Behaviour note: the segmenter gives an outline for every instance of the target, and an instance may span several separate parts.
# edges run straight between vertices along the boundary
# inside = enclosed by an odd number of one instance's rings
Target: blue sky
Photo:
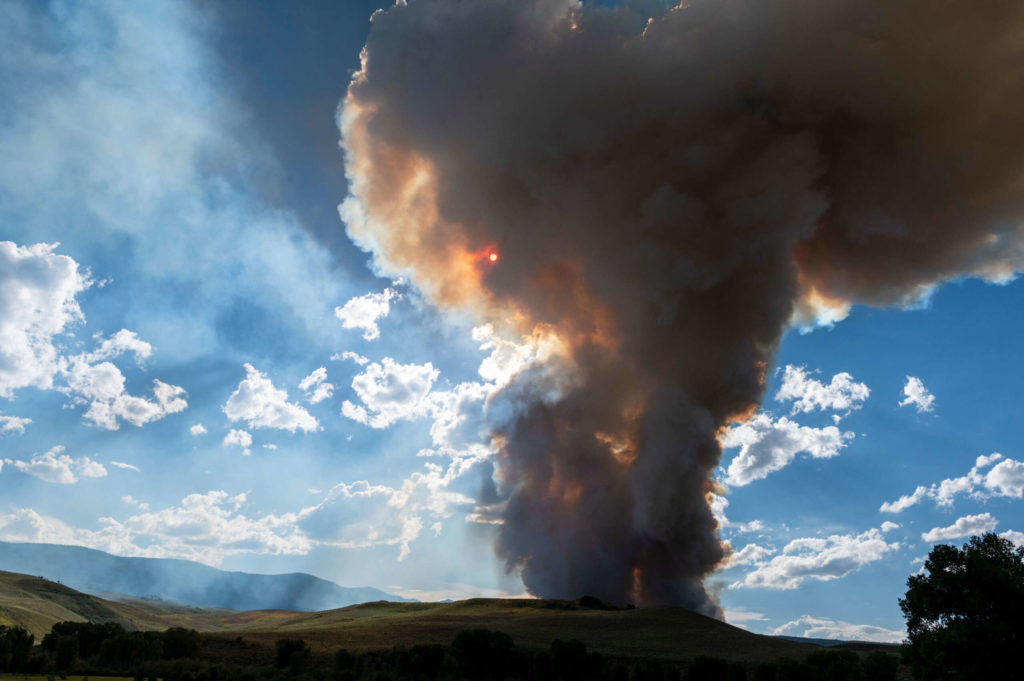
[[[464,316],[437,310],[410,283],[377,275],[368,255],[350,241],[336,209],[348,193],[334,112],[359,61],[375,3],[246,4],[6,2],[0,13],[0,175],[0,540],[81,544],[120,554],[189,558],[225,568],[262,572],[304,570],[346,585],[370,585],[419,599],[524,593],[523,583],[493,555],[495,526],[481,509],[494,494],[491,446],[482,417],[485,401],[513,372],[546,353],[543,345],[516,344]],[[832,327],[787,331],[769,375],[763,407],[751,421],[730,431],[718,476],[725,492],[715,506],[734,561],[708,578],[732,622],[759,632],[899,640],[902,623],[896,600],[932,545],[991,529],[1024,543],[1024,411],[1020,397],[1024,285],[963,279],[943,285],[911,310],[856,307]]]

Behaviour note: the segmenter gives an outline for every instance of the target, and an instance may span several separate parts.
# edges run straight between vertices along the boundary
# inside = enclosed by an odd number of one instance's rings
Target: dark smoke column
[[[536,595],[682,605],[720,616],[701,582],[726,555],[708,506],[722,428],[756,409],[778,341],[789,324],[841,319],[852,303],[908,305],[948,278],[965,275],[997,280],[1012,277],[1024,264],[1024,15],[1018,0],[968,3],[945,0],[694,0],[672,10],[650,1],[601,10],[565,0],[412,0],[375,15],[363,59],[339,114],[352,193],[340,210],[353,240],[372,252],[381,271],[407,276],[439,305],[469,309],[510,337],[534,334],[557,338],[562,352],[518,374],[488,405],[498,456],[497,473],[508,493],[497,549]],[[502,256],[493,267],[485,255],[494,247]]]

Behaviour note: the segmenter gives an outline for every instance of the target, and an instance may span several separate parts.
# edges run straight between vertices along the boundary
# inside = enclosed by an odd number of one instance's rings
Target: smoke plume
[[[722,428],[753,413],[762,397],[764,374],[786,327],[842,319],[851,304],[908,305],[943,281],[963,275],[1006,281],[1024,265],[1024,4],[1016,0],[690,0],[672,8],[647,0],[606,9],[568,0],[408,0],[375,15],[366,47],[339,114],[352,194],[340,208],[350,234],[388,274],[406,276],[439,305],[470,310],[502,333],[556,337],[562,352],[514,377],[490,402],[499,480],[508,494],[496,549],[536,595],[681,605],[720,616],[701,581],[725,556],[709,506]]]

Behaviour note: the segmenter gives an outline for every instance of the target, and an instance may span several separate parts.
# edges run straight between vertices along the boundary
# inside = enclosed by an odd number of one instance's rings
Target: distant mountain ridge
[[[224,571],[192,561],[173,559],[122,557],[83,547],[48,544],[0,542],[0,570],[40,576],[86,592],[112,592],[143,598],[155,597],[182,604],[238,610],[285,610],[311,612],[339,608],[354,604],[382,600],[400,602],[412,601],[372,587],[347,587],[304,573],[268,575]]]

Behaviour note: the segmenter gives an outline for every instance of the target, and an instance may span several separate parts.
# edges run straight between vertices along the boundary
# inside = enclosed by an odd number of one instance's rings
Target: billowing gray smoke
[[[373,253],[382,271],[406,275],[440,305],[468,308],[506,334],[547,333],[563,343],[557,358],[519,374],[492,402],[499,477],[508,493],[497,549],[538,596],[573,597],[588,593],[613,602],[671,603],[720,614],[701,581],[725,556],[707,500],[721,452],[716,437],[728,422],[748,416],[761,399],[764,374],[787,324],[841,318],[850,304],[907,304],[950,277],[1008,278],[1024,264],[1024,3],[1015,0],[693,0],[671,9],[646,1],[604,10],[568,0],[409,0],[375,16],[362,63],[343,104],[341,122],[352,195],[342,208],[351,237]]]

